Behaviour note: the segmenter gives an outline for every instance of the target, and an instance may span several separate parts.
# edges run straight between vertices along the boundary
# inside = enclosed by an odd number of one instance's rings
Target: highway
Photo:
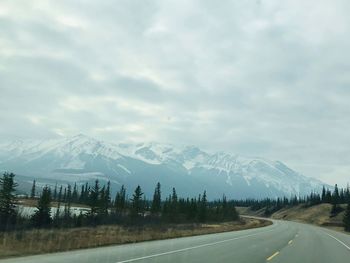
[[[247,263],[277,262],[290,263],[339,263],[350,262],[350,235],[345,234],[314,226],[294,222],[273,220],[273,225],[261,228],[231,232],[198,236],[146,242],[73,251],[1,260],[0,263],[69,263],[98,263],[159,262],[190,263],[217,262],[224,263],[228,262]]]

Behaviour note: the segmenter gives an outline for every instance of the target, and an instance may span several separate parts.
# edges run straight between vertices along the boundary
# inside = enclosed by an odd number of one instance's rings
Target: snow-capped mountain
[[[33,178],[43,184],[83,182],[95,180],[97,178],[104,182],[110,180],[115,191],[123,183],[130,191],[140,184],[147,195],[150,197],[158,180],[162,185],[163,193],[168,194],[173,186],[180,194],[188,196],[196,195],[206,190],[211,198],[219,197],[224,193],[230,198],[263,197],[270,197],[308,194],[312,191],[318,191],[322,188],[323,183],[315,179],[304,176],[294,171],[281,162],[268,160],[261,158],[248,158],[223,152],[213,153],[208,153],[194,146],[178,147],[158,143],[124,144],[108,143],[82,135],[54,140],[30,141],[18,141],[0,144],[0,171],[10,171],[16,173],[19,181],[28,186]]]

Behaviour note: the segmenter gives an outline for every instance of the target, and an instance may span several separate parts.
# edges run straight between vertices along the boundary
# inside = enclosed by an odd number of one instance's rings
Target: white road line
[[[350,247],[346,244],[332,235],[327,233],[327,232],[324,231],[326,235],[330,236],[332,238],[337,241],[349,250],[350,250]]]
[[[196,249],[204,247],[211,246],[236,240],[259,235],[265,233],[273,231],[275,229],[271,229],[271,230],[266,231],[239,237],[235,238],[228,239],[200,245],[181,249],[164,252],[163,253],[153,254],[152,255],[135,258],[121,261],[117,261],[116,263],[125,263],[137,261],[161,256],[166,255],[182,252]]]

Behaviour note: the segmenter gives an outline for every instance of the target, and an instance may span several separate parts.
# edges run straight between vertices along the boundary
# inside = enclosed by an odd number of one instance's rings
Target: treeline
[[[350,188],[339,188],[336,184],[333,191],[324,187],[323,188],[321,194],[314,192],[308,195],[301,197],[294,196],[290,198],[285,198],[287,197],[273,199],[271,198],[267,198],[259,200],[257,199],[252,199],[238,200],[234,202],[236,206],[250,207],[252,210],[256,211],[262,209],[264,209],[265,216],[269,216],[280,209],[294,206],[302,204],[306,207],[308,207],[324,203],[332,204],[332,207],[330,215],[332,218],[344,210],[340,205],[343,204],[348,204],[345,213],[343,221],[346,231],[350,231]]]
[[[323,187],[321,194],[314,192],[308,195],[300,197],[294,196],[290,198],[285,198],[287,197],[272,199],[273,198],[257,199],[248,199],[235,201],[236,206],[241,206],[250,207],[254,210],[266,209],[266,216],[281,209],[286,207],[295,206],[301,204],[305,206],[310,206],[317,205],[323,203],[328,203],[333,205],[332,214],[336,214],[341,211],[340,204],[346,204],[350,202],[350,191],[349,187],[339,189],[336,184],[333,191],[332,191]]]
[[[0,225],[2,230],[7,229],[20,228],[63,227],[70,227],[93,226],[104,224],[137,224],[154,223],[213,222],[217,222],[238,220],[239,216],[232,201],[227,200],[225,196],[218,200],[208,203],[206,191],[197,197],[191,198],[178,197],[175,187],[172,192],[166,199],[162,199],[161,187],[160,183],[156,184],[152,200],[148,200],[144,194],[141,187],[137,186],[130,199],[126,194],[126,190],[124,186],[121,187],[114,198],[111,197],[111,187],[109,182],[105,185],[101,185],[97,179],[93,185],[87,183],[79,187],[75,183],[72,188],[69,184],[65,187],[56,185],[53,189],[46,185],[37,196],[36,183],[34,180],[30,196],[30,198],[37,201],[35,212],[28,218],[18,213],[17,205],[18,205],[15,193],[17,185],[14,180],[15,174],[5,173],[0,180]],[[72,209],[73,204],[79,207],[86,207],[85,212],[81,211],[77,215]]]

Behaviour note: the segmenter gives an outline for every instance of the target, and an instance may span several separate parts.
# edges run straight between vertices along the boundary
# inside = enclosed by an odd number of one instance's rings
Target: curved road
[[[294,222],[273,220],[274,224],[268,227],[224,233],[157,241],[106,247],[34,256],[4,260],[0,260],[0,263],[60,263],[64,262],[85,263],[101,263],[156,262],[193,263],[215,262],[260,263],[265,262],[302,263],[341,263],[348,262],[350,257],[350,235],[345,234],[314,226]]]

